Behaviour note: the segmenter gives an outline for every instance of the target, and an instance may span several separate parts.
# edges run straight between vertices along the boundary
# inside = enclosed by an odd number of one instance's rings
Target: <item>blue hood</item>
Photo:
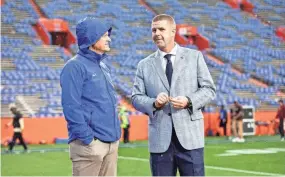
[[[103,23],[103,22],[98,19],[91,17],[87,17],[79,21],[76,27],[76,32],[79,49],[82,49],[87,48],[98,41],[107,31],[109,32],[109,36],[110,36],[112,28],[110,24]]]

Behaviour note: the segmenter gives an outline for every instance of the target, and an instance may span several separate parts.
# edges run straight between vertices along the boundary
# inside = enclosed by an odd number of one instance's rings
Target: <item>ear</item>
[[[91,48],[91,50],[95,48],[95,44],[97,43],[92,44],[89,48],[90,50]]]
[[[175,36],[176,32],[176,28],[175,27],[172,31],[173,36]]]

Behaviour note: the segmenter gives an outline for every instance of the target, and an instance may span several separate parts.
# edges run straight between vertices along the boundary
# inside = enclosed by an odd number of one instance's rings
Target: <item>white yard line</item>
[[[215,166],[205,166],[206,168],[211,169],[226,171],[237,172],[251,174],[259,175],[274,176],[284,176],[284,174],[269,173],[263,172],[251,171],[247,170],[243,170],[232,168],[217,167]]]
[[[284,176],[284,174],[269,173],[263,172],[251,171],[247,170],[243,170],[231,168],[218,167],[214,166],[210,166],[206,165],[205,167],[209,169],[213,169],[217,170],[226,171],[237,172],[251,174],[259,175],[276,176]],[[149,162],[149,159],[142,158],[130,157],[122,156],[117,157],[120,159],[127,160],[141,161],[145,162]]]

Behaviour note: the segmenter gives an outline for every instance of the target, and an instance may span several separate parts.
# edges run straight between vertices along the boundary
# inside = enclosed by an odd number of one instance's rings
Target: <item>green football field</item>
[[[280,142],[279,136],[272,136],[270,137],[253,137],[247,138],[247,143],[232,143],[224,138],[218,137],[206,138],[205,153],[206,176],[268,176],[285,175],[285,142]],[[4,176],[71,176],[71,161],[69,160],[68,145],[35,145],[29,146],[30,152],[28,153],[21,153],[23,147],[17,146],[14,154],[6,154],[3,152],[6,148],[2,148],[1,163],[1,174]],[[121,144],[119,151],[118,172],[118,176],[150,176],[149,160],[149,155],[147,147],[147,142],[134,142],[129,145]]]

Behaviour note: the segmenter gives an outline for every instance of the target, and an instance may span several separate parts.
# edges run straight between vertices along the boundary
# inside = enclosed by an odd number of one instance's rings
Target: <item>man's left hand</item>
[[[184,109],[188,104],[188,99],[184,96],[179,96],[175,97],[170,97],[170,101],[173,105],[174,108],[179,109]]]

